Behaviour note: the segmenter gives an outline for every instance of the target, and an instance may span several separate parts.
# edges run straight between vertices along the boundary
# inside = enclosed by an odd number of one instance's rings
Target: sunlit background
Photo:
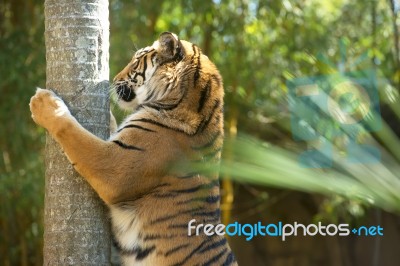
[[[179,37],[198,44],[218,67],[224,79],[225,93],[225,122],[226,142],[221,166],[223,222],[257,223],[262,222],[348,223],[353,226],[366,225],[381,225],[384,229],[384,237],[362,237],[351,235],[347,237],[292,237],[283,242],[279,238],[257,237],[247,243],[243,237],[229,238],[240,265],[400,265],[400,140],[400,107],[399,103],[400,69],[399,3],[395,0],[244,0],[138,1],[110,0],[111,43],[110,52],[111,78],[128,62],[137,49],[151,44],[162,31],[176,32]],[[30,117],[28,103],[37,86],[45,87],[44,9],[42,0],[4,0],[0,5],[0,265],[42,265],[44,173],[43,155],[45,130],[34,125]],[[308,90],[319,87],[326,100],[338,104],[327,111],[319,99],[302,95],[302,84]],[[368,147],[372,148],[356,153],[354,147]],[[114,111],[120,119],[125,114],[113,107]],[[340,87],[338,80],[351,86]],[[364,90],[372,92],[363,96],[359,92]],[[302,102],[306,109],[298,107]]]

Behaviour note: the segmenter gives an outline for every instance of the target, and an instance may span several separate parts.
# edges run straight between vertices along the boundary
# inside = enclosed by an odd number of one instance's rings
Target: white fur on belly
[[[132,209],[126,210],[110,207],[111,214],[115,237],[118,242],[123,249],[130,250],[134,248],[139,246],[139,240],[138,236],[142,226],[136,214]],[[134,221],[132,224],[132,219]]]

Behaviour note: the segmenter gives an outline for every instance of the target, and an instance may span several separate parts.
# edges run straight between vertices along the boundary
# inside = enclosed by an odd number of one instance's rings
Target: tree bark
[[[51,0],[45,0],[46,73],[47,77],[46,84],[47,88],[52,89],[63,98],[73,114],[84,127],[96,135],[104,139],[109,136],[109,102],[108,94],[109,84],[108,80],[109,76],[108,58],[109,40],[108,0],[73,1]],[[110,231],[105,206],[86,181],[77,174],[55,141],[47,134],[46,143],[46,171],[45,194],[44,233],[44,265],[110,265]]]

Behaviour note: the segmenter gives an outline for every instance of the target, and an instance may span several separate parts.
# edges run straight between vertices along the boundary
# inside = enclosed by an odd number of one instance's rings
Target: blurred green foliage
[[[339,215],[363,215],[363,206],[376,205],[391,211],[400,211],[399,188],[399,126],[400,111],[399,98],[400,78],[397,29],[393,23],[398,17],[397,10],[393,11],[389,0],[331,0],[327,1],[311,0],[232,0],[228,1],[212,0],[130,1],[110,0],[111,41],[110,58],[111,76],[128,63],[137,48],[150,45],[162,31],[174,31],[181,38],[199,44],[202,49],[217,65],[224,79],[225,89],[225,112],[228,136],[234,137],[224,154],[223,174],[238,181],[332,195],[320,206],[324,211],[321,215],[337,220]],[[0,117],[2,122],[0,138],[0,262],[4,265],[41,265],[43,193],[44,177],[43,160],[44,132],[31,121],[28,106],[29,99],[37,86],[45,86],[45,59],[43,2],[38,0],[7,0],[0,3]],[[381,163],[374,166],[363,165],[347,166],[337,161],[332,169],[303,169],[297,164],[297,154],[307,148],[305,143],[294,143],[290,130],[290,114],[287,101],[287,81],[298,77],[328,75],[345,71],[361,71],[373,68],[377,74],[382,116],[385,121],[380,132],[363,134],[360,141],[372,142],[384,152]],[[320,121],[320,132],[329,130],[330,124]],[[252,137],[234,138],[236,130]],[[339,140],[335,145],[340,153],[345,150]]]
[[[45,86],[45,53],[43,36],[44,28],[44,17],[42,7],[42,1],[13,1],[12,4],[7,1],[0,3],[0,93],[0,120],[2,124],[0,132],[0,261],[1,265],[31,265],[40,264],[42,259],[41,251],[43,227],[42,222],[44,187],[44,168],[42,150],[44,143],[44,130],[36,127],[30,118],[30,112],[28,106],[29,100],[36,86]]]

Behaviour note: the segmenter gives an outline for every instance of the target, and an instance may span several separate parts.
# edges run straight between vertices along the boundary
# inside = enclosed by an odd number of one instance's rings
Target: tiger
[[[197,45],[180,39],[176,34],[164,31],[152,45],[138,50],[125,68],[117,74],[113,80],[113,87],[118,105],[130,113],[117,128],[108,140],[102,140],[83,128],[71,114],[64,102],[52,90],[38,89],[29,102],[33,120],[39,125],[47,129],[50,134],[61,146],[68,159],[79,174],[83,176],[109,208],[114,244],[118,251],[123,265],[237,265],[237,262],[225,236],[221,233],[210,236],[203,234],[188,236],[188,221],[195,219],[197,223],[217,225],[221,223],[220,212],[220,193],[218,170],[204,171],[200,169],[180,166],[192,163],[208,165],[219,165],[224,137],[223,98],[224,94],[222,77],[216,67]]]

